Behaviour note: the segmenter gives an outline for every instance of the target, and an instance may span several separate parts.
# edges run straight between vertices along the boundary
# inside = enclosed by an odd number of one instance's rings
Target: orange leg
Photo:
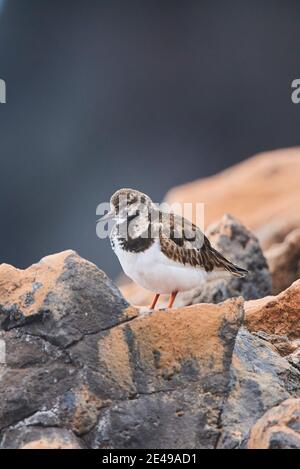
[[[173,292],[171,293],[173,294],[171,294],[168,306],[168,308],[172,308],[173,305],[177,294],[179,292],[177,291]]]
[[[150,309],[154,309],[157,302],[159,298],[160,294],[156,294],[150,306]]]

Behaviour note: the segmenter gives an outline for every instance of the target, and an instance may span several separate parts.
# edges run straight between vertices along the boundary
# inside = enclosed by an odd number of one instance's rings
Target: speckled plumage
[[[113,229],[110,236],[112,248],[118,257],[123,269],[128,276],[145,288],[160,293],[172,293],[191,289],[196,286],[215,270],[222,270],[227,271],[236,276],[241,277],[245,275],[247,271],[235,265],[227,259],[213,247],[208,239],[197,226],[183,217],[170,213],[160,211],[147,195],[131,189],[122,189],[114,194],[111,199],[111,208],[116,220],[116,224]]]

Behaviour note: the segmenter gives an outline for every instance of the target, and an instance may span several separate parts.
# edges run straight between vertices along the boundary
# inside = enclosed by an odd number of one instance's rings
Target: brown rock
[[[256,300],[247,301],[245,304],[246,320],[246,325],[250,331],[263,331],[269,334],[286,335],[290,338],[295,339],[300,338],[300,280],[296,280],[288,289],[276,296],[271,296]]]
[[[5,341],[6,361],[2,367],[0,385],[2,397],[0,404],[0,427],[12,425],[32,414],[35,426],[47,421],[47,426],[68,425],[77,434],[82,434],[88,431],[97,421],[99,410],[111,397],[97,392],[97,386],[103,385],[103,378],[98,378],[97,359],[93,356],[94,350],[83,356],[76,357],[76,363],[70,356],[71,345],[83,342],[86,337],[97,338],[97,334],[137,316],[138,311],[128,305],[118,290],[103,272],[91,263],[81,258],[71,250],[44,258],[41,262],[23,271],[6,265],[0,266],[0,340]],[[49,405],[53,412],[40,412],[44,405]],[[89,368],[86,363],[90,356],[94,366]]]
[[[300,340],[298,339],[293,340],[289,339],[287,335],[270,334],[260,331],[255,333],[256,336],[261,338],[266,341],[270,342],[276,349],[280,355],[285,356],[289,356],[292,354],[296,353],[300,346]]]
[[[24,271],[5,264],[0,265],[0,319],[3,330],[11,330],[20,326],[31,324],[32,332],[39,334],[56,344],[65,345],[77,340],[85,334],[91,332],[99,331],[138,314],[133,308],[128,307],[128,303],[121,296],[118,290],[103,272],[97,269],[95,265],[81,258],[74,251],[67,251],[46,257]],[[71,307],[75,324],[64,324],[68,319],[68,314]],[[110,314],[109,309],[113,303],[116,313],[114,317]]]
[[[36,313],[37,310],[42,307],[47,295],[52,289],[57,279],[61,275],[66,257],[72,253],[72,251],[66,251],[54,256],[49,256],[25,270],[18,269],[10,265],[4,264],[0,264],[0,290],[1,306],[3,310],[9,309],[17,304],[22,311],[23,316],[26,317]]]
[[[275,295],[284,290],[300,277],[300,229],[295,229],[286,237],[282,243],[278,243],[270,247],[265,253],[272,278],[273,292]]]
[[[84,449],[84,444],[69,431],[64,429],[54,428],[30,427],[21,427],[19,428],[10,430],[6,433],[2,443],[2,448],[5,449]]]
[[[98,342],[101,368],[112,374],[112,378],[135,390],[131,398],[120,402],[115,402],[101,413],[99,425],[87,438],[89,446],[97,448],[213,448],[217,443],[219,432],[218,423],[219,417],[230,380],[229,371],[235,338],[242,320],[243,312],[241,299],[233,299],[218,305],[197,305],[172,311],[156,311],[114,328]],[[114,357],[119,357],[117,366],[113,363]]]
[[[203,202],[205,206],[205,226],[218,221],[227,211],[237,218],[255,233],[264,249],[269,247],[276,242],[280,242],[292,230],[300,226],[299,208],[300,204],[300,187],[299,183],[300,165],[300,148],[283,149],[259,154],[228,169],[214,176],[199,180],[174,188],[168,193],[166,198],[167,202],[191,203]]]
[[[134,321],[112,329],[101,341],[101,358],[107,367],[110,367],[114,357],[119,357],[117,369],[111,368],[111,372],[117,380],[121,376],[122,381],[133,382],[132,365],[130,360],[135,358],[129,355],[134,352],[139,362],[134,363],[134,371],[140,375],[141,381],[141,392],[157,387],[152,380],[161,386],[165,386],[165,378],[180,375],[185,363],[192,362],[195,373],[197,369],[201,369],[202,375],[211,373],[211,363],[213,363],[214,373],[222,372],[224,365],[224,353],[229,352],[224,349],[223,336],[225,332],[222,328],[236,327],[242,319],[242,306],[244,302],[240,299],[226,301],[220,305],[206,304],[200,304],[193,307],[179,308],[173,311],[156,311],[151,314],[142,315]],[[228,330],[228,339],[230,335]],[[145,384],[148,379],[149,383]],[[130,348],[134,346],[134,350]]]
[[[300,449],[300,399],[287,399],[279,405],[269,410],[256,422],[251,431],[249,440],[247,445],[248,449]]]
[[[22,271],[6,266],[0,268],[1,301],[0,312],[0,341],[5,343],[6,353],[5,362],[0,365],[0,448],[197,448],[242,447],[252,426],[266,410],[285,399],[300,393],[300,374],[295,364],[296,357],[290,361],[279,355],[274,347],[265,340],[258,338],[242,327],[244,314],[243,299],[237,297],[218,304],[200,304],[174,310],[158,311],[145,314],[128,305],[118,290],[102,271],[73,252],[69,251],[43,259],[42,263]]]
[[[74,253],[69,251],[48,258],[24,271],[5,266],[0,269],[1,300],[0,317],[0,339],[6,342],[6,364],[1,366],[0,395],[0,447],[49,448],[83,446],[99,448],[136,448],[155,447],[159,448],[216,447],[219,434],[219,416],[229,387],[231,358],[236,336],[243,319],[243,300],[234,299],[218,305],[203,304],[173,311],[161,311],[139,316],[137,310],[129,306],[104,273]],[[38,284],[38,296],[33,285]]]

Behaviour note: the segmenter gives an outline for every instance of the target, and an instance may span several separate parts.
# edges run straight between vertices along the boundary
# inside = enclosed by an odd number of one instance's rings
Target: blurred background
[[[45,255],[69,248],[75,249],[84,257],[90,259],[114,277],[119,271],[118,261],[110,249],[108,240],[99,240],[95,234],[96,207],[98,203],[109,200],[110,194],[120,187],[133,187],[144,191],[159,202],[170,187],[197,178],[211,175],[259,151],[300,144],[300,106],[291,103],[291,81],[300,77],[300,39],[299,30],[300,4],[299,0],[245,1],[185,1],[23,0],[0,0],[0,77],[7,82],[7,104],[0,105],[0,214],[1,220],[0,243],[0,260],[24,268]]]

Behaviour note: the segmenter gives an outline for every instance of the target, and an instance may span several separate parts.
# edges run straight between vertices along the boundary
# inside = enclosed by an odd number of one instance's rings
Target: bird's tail
[[[238,266],[234,264],[223,256],[223,255],[213,248],[212,247],[212,252],[219,269],[220,268],[223,269],[229,272],[233,275],[237,277],[244,277],[248,274],[247,270]]]

